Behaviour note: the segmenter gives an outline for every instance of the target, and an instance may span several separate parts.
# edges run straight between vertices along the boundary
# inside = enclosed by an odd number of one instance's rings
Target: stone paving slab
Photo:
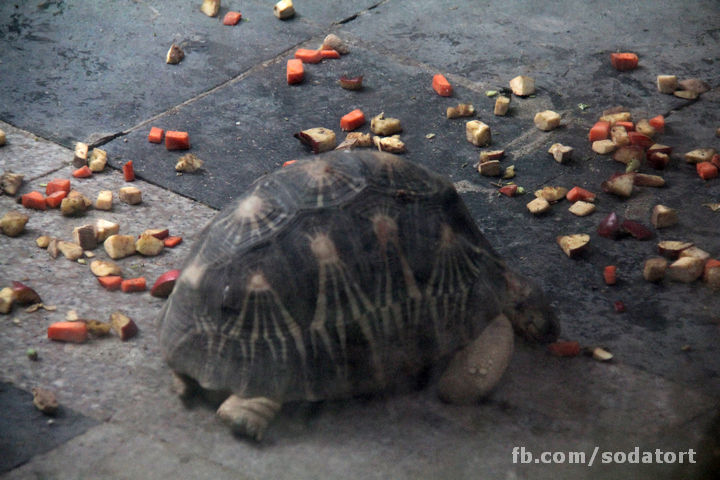
[[[122,479],[133,480],[138,478],[192,480],[203,478],[244,480],[248,477],[222,467],[207,460],[177,453],[173,446],[159,442],[155,438],[138,434],[113,424],[104,424],[69,442],[47,454],[41,456],[31,463],[13,471],[2,478],[13,479],[42,479],[47,478],[60,479]]]
[[[272,14],[272,6],[251,1],[228,2],[228,6],[238,7],[247,20],[234,27],[222,26],[221,19],[208,17],[200,12],[197,3],[181,0],[136,2],[104,0],[90,3],[73,1],[53,2],[1,2],[0,16],[9,20],[0,29],[0,39],[5,47],[0,70],[0,119],[70,147],[77,141],[92,141],[119,133],[221,84],[262,62],[269,60],[320,31],[320,26],[299,19],[281,22]],[[166,53],[174,42],[186,51],[186,58],[178,65],[165,64]],[[338,2],[335,13],[343,17],[352,15],[355,7],[364,8],[365,4]]]
[[[35,456],[51,450],[100,423],[89,417],[83,416],[64,406],[58,409],[57,413],[52,416],[45,416],[33,406],[33,395],[10,384],[2,382],[0,386],[0,409],[3,413],[0,417],[0,453],[0,473],[9,471],[29,461]]]
[[[590,3],[580,0],[539,3],[527,0],[501,3],[493,2],[461,2],[442,0],[419,4],[411,0],[400,0],[385,3],[343,26],[342,34],[370,45],[376,50],[433,66],[443,73],[453,74],[489,86],[505,86],[508,80],[522,73],[536,78],[538,87],[592,105],[611,94],[625,97],[630,105],[648,107],[656,75],[663,73],[707,78],[717,78],[718,66],[712,47],[718,40],[717,24],[720,20],[717,4],[711,0],[694,1],[691,9],[684,0],[669,0],[662,5],[621,2]],[[629,74],[615,72],[607,61],[609,52],[632,51],[641,56],[640,68]],[[670,11],[678,21],[668,22]]]

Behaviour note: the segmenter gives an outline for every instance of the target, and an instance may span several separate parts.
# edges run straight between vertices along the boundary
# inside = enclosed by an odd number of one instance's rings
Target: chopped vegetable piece
[[[562,357],[574,357],[580,354],[580,344],[576,341],[559,341],[548,345],[548,349],[553,356]]]
[[[521,75],[512,79],[509,83],[510,88],[515,95],[523,97],[531,95],[535,93],[535,80],[527,76]]]
[[[334,50],[320,50],[320,52],[322,59],[339,59],[341,54]]]
[[[620,126],[624,127],[627,132],[635,131],[635,127],[632,121],[618,121],[617,123],[616,121],[614,126]]]
[[[121,285],[121,290],[125,293],[142,292],[146,290],[146,281],[144,277],[139,277],[137,278],[122,280]]]
[[[566,196],[567,200],[571,202],[581,201],[592,202],[595,200],[595,194],[584,189],[578,186],[576,186],[567,193]]]
[[[589,134],[589,138],[590,142],[593,142],[601,140],[605,140],[609,138],[611,126],[610,122],[604,121],[598,121],[590,130]]]
[[[296,59],[290,59],[287,63],[287,83],[291,85],[293,84],[302,83],[304,76],[304,69],[302,60]]]
[[[72,172],[72,176],[76,178],[87,178],[91,176],[92,172],[89,167],[86,165]]]
[[[156,281],[150,291],[150,295],[157,297],[168,297],[172,291],[176,282],[180,275],[181,271],[176,269],[163,273]]]
[[[293,17],[295,13],[293,5],[292,0],[281,0],[274,6],[273,11],[274,15],[278,18],[282,20]]]
[[[517,192],[518,186],[513,184],[514,185],[507,185],[499,189],[500,193],[510,197],[514,196]]]
[[[362,88],[363,76],[358,76],[352,77],[342,76],[339,80],[340,84],[343,89],[350,90],[361,90]]]
[[[69,193],[71,189],[71,184],[69,179],[53,179],[47,183],[46,190],[46,195],[50,195],[55,192],[60,191],[64,191],[65,193]]]
[[[173,248],[178,245],[182,242],[182,237],[174,236],[169,236],[163,240],[165,247],[169,248]]]
[[[711,163],[715,166],[720,169],[720,154],[715,154],[711,159]]]
[[[286,167],[293,164],[294,163],[298,161],[296,160],[290,160],[285,162],[284,162],[282,166],[285,167]]]
[[[340,123],[341,129],[344,131],[350,131],[354,130],[364,124],[366,121],[365,117],[363,113],[360,109],[356,109],[342,117]]]
[[[320,62],[324,58],[320,50],[298,49],[295,53],[294,58],[300,60],[304,63],[315,64]]]
[[[547,111],[539,112],[535,115],[534,120],[535,125],[541,130],[546,131],[550,131],[556,128],[560,125],[561,120],[561,116],[555,112],[550,110],[545,110]]]
[[[164,129],[163,129],[156,127],[152,127],[150,132],[148,136],[148,141],[152,143],[161,143],[165,133]]]
[[[704,180],[709,180],[718,176],[718,168],[710,162],[702,162],[696,164],[696,169],[699,176]]]
[[[625,312],[626,309],[624,303],[621,301],[618,301],[614,302],[614,307],[616,311],[616,312],[620,313]]]
[[[432,86],[435,91],[441,96],[448,97],[452,95],[453,91],[452,87],[443,75],[438,74],[433,77]]]
[[[181,47],[175,44],[172,44],[166,55],[166,64],[179,64],[184,58],[185,54]]]
[[[74,322],[58,322],[51,324],[48,328],[48,338],[52,340],[61,341],[65,341],[77,343],[84,343],[89,337],[87,326],[84,322],[78,321]]]
[[[638,240],[643,241],[652,238],[653,234],[650,230],[641,223],[633,220],[624,220],[620,225],[621,229],[625,232],[629,233],[630,235]]]
[[[112,328],[123,342],[134,336],[139,332],[137,326],[133,320],[120,312],[116,311],[111,314],[110,321]]]
[[[22,205],[27,208],[42,210],[46,210],[47,206],[46,207],[45,199],[41,192],[34,191],[29,193],[22,195]]]
[[[210,17],[214,17],[218,15],[219,10],[221,2],[221,0],[204,0],[201,6],[200,10],[205,14]]]
[[[188,132],[172,131],[167,131],[165,135],[165,144],[167,150],[186,150],[190,148],[190,141]]]
[[[638,145],[646,149],[651,147],[655,143],[653,139],[648,136],[638,132],[629,132],[628,136],[632,145]]]
[[[617,281],[617,270],[616,266],[611,266],[604,267],[604,274],[603,272],[605,283],[608,285],[615,285]]]
[[[616,240],[622,237],[624,233],[620,226],[620,222],[615,212],[611,212],[602,220],[598,226],[597,231],[598,235],[607,238],[611,239]]]
[[[658,90],[662,93],[669,94],[673,94],[678,87],[678,81],[676,75],[657,75],[657,84]]]
[[[109,275],[111,276],[97,277],[97,279],[101,286],[110,291],[115,291],[120,289],[123,280],[121,276],[113,275]]]
[[[45,198],[45,203],[48,208],[59,208],[63,199],[66,197],[67,193],[64,191],[56,191]]]
[[[619,71],[626,71],[635,69],[638,65],[639,60],[637,55],[633,53],[611,53],[611,63],[614,68]]]
[[[134,172],[133,163],[132,161],[128,161],[127,163],[123,165],[122,170],[124,177],[125,182],[130,182],[135,180],[135,176]]]
[[[665,123],[665,119],[663,115],[659,115],[655,117],[648,120],[648,123],[659,133],[664,133]]]
[[[242,18],[242,14],[239,12],[230,11],[224,16],[223,20],[223,24],[226,25],[232,26],[237,25]]]

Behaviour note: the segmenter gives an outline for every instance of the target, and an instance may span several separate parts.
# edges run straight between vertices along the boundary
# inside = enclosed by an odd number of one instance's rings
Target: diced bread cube
[[[658,90],[662,93],[669,94],[673,94],[678,87],[678,81],[676,75],[657,75],[657,82]]]
[[[652,223],[655,228],[665,228],[677,224],[679,220],[678,217],[677,210],[661,205],[656,205],[653,209],[651,219]]]
[[[594,211],[596,207],[593,203],[582,201],[577,201],[570,207],[569,211],[574,214],[578,216],[584,216],[588,215]]]
[[[293,5],[292,0],[280,0],[274,7],[273,11],[275,16],[280,19],[283,20],[294,16],[295,12]]]
[[[543,198],[539,197],[532,201],[527,204],[527,207],[530,212],[535,215],[540,215],[550,210],[551,207],[549,202]]]
[[[134,187],[124,187],[119,190],[119,197],[121,202],[131,205],[135,205],[142,202],[142,192],[138,188]]]
[[[506,115],[509,109],[510,104],[511,100],[510,98],[500,94],[496,100],[494,108],[494,114],[498,116],[502,116]]]
[[[608,139],[604,140],[599,140],[592,143],[592,150],[599,154],[607,154],[611,153],[616,150],[617,146],[613,140]]]
[[[643,275],[646,280],[652,282],[657,282],[661,280],[665,277],[667,269],[668,261],[664,258],[660,257],[656,257],[647,260],[644,264],[643,271]]]
[[[481,147],[489,145],[491,142],[491,132],[490,127],[486,124],[477,120],[466,122],[466,139],[474,145]]]
[[[103,210],[108,211],[112,209],[113,203],[113,191],[100,191],[95,204],[95,208],[99,210]]]
[[[559,114],[553,111],[547,110],[546,111],[540,112],[535,115],[534,120],[535,125],[541,130],[546,131],[550,131],[556,128],[560,125],[561,118]]]
[[[527,76],[521,75],[514,78],[509,82],[510,87],[515,95],[520,96],[527,96],[531,95],[535,93],[535,80]]]
[[[672,280],[687,283],[693,282],[702,276],[704,268],[704,262],[700,259],[696,257],[682,257],[669,265],[667,272],[667,277]]]
[[[217,16],[221,5],[221,0],[204,0],[201,6],[201,10],[206,16],[213,17]]]

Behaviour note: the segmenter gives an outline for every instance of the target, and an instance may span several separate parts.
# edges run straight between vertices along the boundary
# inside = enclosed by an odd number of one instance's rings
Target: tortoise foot
[[[241,398],[235,395],[232,395],[221,404],[217,411],[217,415],[224,421],[230,424],[234,432],[251,437],[258,441],[260,441],[270,422],[281,408],[281,404],[265,397]]]
[[[199,385],[195,381],[188,377],[184,375],[173,372],[172,385],[172,389],[177,395],[181,399],[185,400],[189,398],[195,394],[199,389]]]
[[[476,403],[488,394],[498,383],[509,363],[513,350],[513,326],[505,315],[498,315],[486,328],[480,336],[455,355],[440,380],[438,387],[438,393],[441,399],[449,403],[464,405]]]

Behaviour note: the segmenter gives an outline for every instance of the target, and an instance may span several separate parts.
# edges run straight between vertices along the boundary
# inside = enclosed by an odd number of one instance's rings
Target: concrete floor
[[[720,214],[701,205],[720,202],[720,179],[702,182],[681,154],[701,146],[719,149],[720,7],[715,0],[647,2],[573,0],[561,3],[521,1],[295,1],[297,17],[284,23],[272,16],[272,1],[224,1],[220,16],[232,8],[247,20],[231,28],[198,12],[199,2],[138,0],[83,2],[72,1],[0,4],[0,127],[8,136],[0,152],[0,168],[26,175],[20,194],[39,189],[52,178],[70,178],[74,142],[83,141],[106,148],[113,168],[133,159],[144,203],[134,207],[117,202],[112,212],[90,210],[84,218],[67,219],[55,211],[29,211],[0,195],[0,214],[16,208],[31,216],[26,233],[16,238],[0,236],[0,288],[17,279],[35,288],[54,311],[25,312],[20,307],[0,319],[0,478],[189,478],[409,478],[711,478],[718,473],[720,358],[717,353],[720,295],[702,283],[650,285],[641,278],[642,261],[654,254],[657,240],[690,240],[719,259]],[[156,257],[131,256],[120,261],[126,277],[145,276],[151,282],[163,272],[179,266],[205,223],[258,176],[308,152],[291,135],[298,130],[320,126],[335,128],[341,116],[354,109],[401,118],[408,150],[405,157],[451,177],[482,230],[510,265],[543,284],[563,324],[563,338],[608,348],[616,357],[606,364],[587,357],[553,358],[544,347],[520,342],[503,382],[485,403],[472,407],[454,407],[437,402],[433,382],[423,391],[394,396],[286,405],[260,445],[234,437],[214,415],[213,405],[197,399],[184,404],[172,394],[169,368],[161,360],[153,322],[164,302],[145,293],[127,294],[102,290],[87,266],[62,258],[52,259],[34,243],[41,234],[71,240],[73,228],[103,218],[121,223],[121,233],[138,234],[148,228],[168,228],[184,242]],[[640,188],[626,201],[601,193],[599,183],[623,166],[591,152],[586,133],[606,108],[624,104],[638,119],[665,114],[668,128],[657,140],[676,149],[671,166],[661,173],[669,185],[661,189]],[[493,148],[504,148],[518,171],[517,182],[531,192],[545,185],[580,186],[599,193],[598,211],[586,218],[573,217],[562,202],[546,217],[534,218],[524,208],[530,197],[500,198],[489,181],[474,170],[479,150],[464,139],[464,120],[447,121],[444,110],[469,100],[493,130]],[[136,320],[141,334],[126,343],[112,337],[76,345],[48,341],[45,329],[70,311],[104,321],[117,309]],[[649,211],[658,202],[680,210],[680,225],[657,232],[649,242],[604,240],[595,233],[598,221],[610,211],[649,224]],[[306,67],[307,81],[292,88],[285,83],[285,63],[298,47],[315,48],[330,31],[349,41],[351,54]],[[176,176],[173,166],[179,154],[146,142],[150,126],[191,132],[192,152],[207,162],[199,173]],[[534,98],[513,98],[509,117],[495,117],[486,90],[498,90],[519,73],[537,78],[538,92]],[[694,102],[658,93],[654,81],[659,73],[707,80],[713,89]],[[633,452],[697,452],[695,464],[602,463],[603,452]],[[89,197],[125,186],[121,173],[112,168],[72,185]],[[568,260],[553,241],[557,234],[590,233],[592,249],[579,260]],[[32,408],[31,388],[38,386],[54,390],[62,406],[53,422]],[[637,71],[618,73],[610,66],[609,52],[634,50],[641,58]],[[533,127],[534,114],[548,108],[563,114],[562,128],[546,134]],[[585,464],[534,462],[544,452],[585,452]],[[575,161],[560,166],[546,152],[555,141],[575,147]],[[444,73],[456,89],[452,98],[438,97],[429,86],[435,73]],[[349,93],[335,84],[342,74],[363,74],[367,88]],[[182,45],[188,56],[177,66],[164,64],[165,53],[173,41]],[[620,284],[608,288],[602,281],[602,268],[610,263],[619,266]],[[515,446],[535,455],[531,463],[512,462]],[[40,361],[28,361],[25,352],[30,346],[39,352]],[[628,311],[615,314],[614,301],[623,300]]]

